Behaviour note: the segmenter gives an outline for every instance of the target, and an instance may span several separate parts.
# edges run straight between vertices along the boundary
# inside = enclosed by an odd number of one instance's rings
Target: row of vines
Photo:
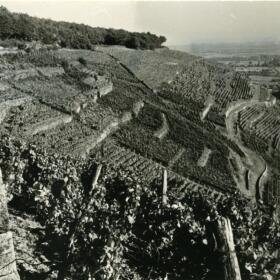
[[[38,238],[38,253],[44,255],[48,262],[48,271],[43,274],[38,271],[27,277],[27,272],[19,262],[21,279],[172,279],[221,279],[221,267],[225,261],[226,255],[217,249],[212,234],[213,225],[222,217],[228,217],[232,222],[237,253],[243,279],[265,279],[269,275],[279,279],[280,274],[279,259],[275,252],[280,244],[279,222],[273,219],[268,209],[261,211],[254,207],[250,208],[247,201],[237,193],[233,196],[223,195],[218,199],[206,195],[202,190],[194,192],[190,190],[179,195],[175,180],[168,188],[168,203],[164,208],[161,202],[161,181],[157,180],[147,185],[138,178],[123,171],[103,166],[98,182],[92,185],[93,177],[96,171],[96,165],[92,160],[81,161],[49,154],[36,148],[6,137],[1,139],[0,152],[0,166],[10,194],[13,198],[10,203],[10,207],[29,213],[39,222],[44,230]]]

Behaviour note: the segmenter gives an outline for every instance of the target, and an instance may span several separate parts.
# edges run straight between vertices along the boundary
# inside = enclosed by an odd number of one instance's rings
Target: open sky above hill
[[[34,16],[88,24],[94,26],[121,28],[132,31],[150,32],[166,36],[168,40],[167,45],[181,45],[190,43],[205,42],[210,43],[225,42],[225,43],[269,40],[280,41],[280,35],[279,31],[280,25],[280,2],[180,2],[144,2],[132,1],[128,2],[108,1],[73,1],[69,2],[63,1],[23,1],[0,0],[0,4],[6,7],[13,12],[22,12]]]

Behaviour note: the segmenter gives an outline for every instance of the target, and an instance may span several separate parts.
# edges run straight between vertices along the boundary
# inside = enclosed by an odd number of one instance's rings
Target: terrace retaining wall
[[[162,121],[162,125],[154,134],[155,137],[161,140],[162,139],[168,134],[169,130],[168,122],[167,121],[166,117],[164,113],[161,114]]]

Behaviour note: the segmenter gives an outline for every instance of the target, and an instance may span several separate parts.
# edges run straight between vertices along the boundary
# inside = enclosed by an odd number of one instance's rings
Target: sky
[[[266,40],[275,40],[280,41],[280,2],[258,2],[254,1],[246,2],[230,2],[226,1],[214,2],[201,2],[197,1],[193,2],[173,1],[158,2],[122,1],[92,1],[88,0],[72,1],[50,0],[46,1],[6,0],[0,0],[0,5],[7,7],[10,11],[26,13],[33,16],[41,17],[87,24],[93,26],[120,28],[131,31],[148,32],[166,36],[167,40],[167,45],[181,45],[193,43],[215,43],[250,42]]]

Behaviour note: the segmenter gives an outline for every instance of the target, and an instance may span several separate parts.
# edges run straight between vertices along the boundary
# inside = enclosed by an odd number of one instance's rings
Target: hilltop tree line
[[[5,7],[1,6],[0,9],[0,40],[14,39],[24,41],[40,41],[45,44],[51,44],[58,43],[61,47],[72,48],[91,49],[93,45],[97,45],[101,44],[108,45],[121,45],[129,48],[142,49],[153,49],[161,47],[166,40],[165,36],[158,36],[148,32],[146,33],[130,32],[120,29],[107,29],[98,27],[94,28],[88,25],[58,21],[54,21],[49,19],[41,19],[36,17],[32,17],[26,14],[9,12]]]

